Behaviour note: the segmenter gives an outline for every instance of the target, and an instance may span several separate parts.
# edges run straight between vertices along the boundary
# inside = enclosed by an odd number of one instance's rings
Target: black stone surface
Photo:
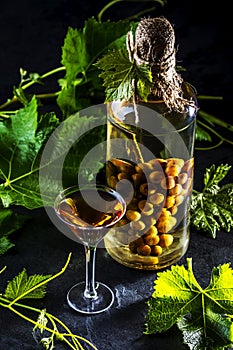
[[[6,265],[7,269],[1,275],[0,292],[3,293],[6,283],[26,267],[28,274],[56,274],[63,266],[69,253],[72,252],[72,258],[66,272],[48,285],[46,299],[31,302],[35,307],[44,308],[62,320],[75,333],[89,339],[100,350],[185,350],[180,334],[175,327],[164,334],[149,336],[143,335],[147,306],[146,301],[153,291],[153,283],[157,274],[153,272],[132,270],[117,263],[102,248],[97,251],[97,279],[108,284],[114,291],[116,297],[113,307],[104,314],[86,317],[74,312],[66,305],[66,291],[77,281],[84,277],[84,256],[83,247],[69,240],[54,227],[44,210],[34,211],[34,217],[12,237],[16,247],[0,258],[0,269]],[[72,0],[50,0],[46,1],[32,0],[1,2],[0,22],[0,98],[2,102],[11,95],[12,86],[19,82],[19,68],[22,67],[30,72],[37,71],[41,74],[60,65],[61,48],[68,27],[82,27],[84,20],[97,13],[107,1],[91,1],[79,2]],[[205,2],[205,12],[200,1],[168,0],[168,6],[152,14],[163,14],[174,24],[178,45],[177,59],[188,70],[182,75],[195,86],[199,94],[224,96],[223,102],[201,102],[201,108],[231,122],[232,106],[232,41],[229,34],[231,25],[228,21],[229,11],[227,3],[214,5],[209,1]],[[186,264],[186,257],[192,257],[194,273],[203,288],[208,284],[212,267],[228,262],[233,262],[233,233],[219,232],[214,240],[205,234],[192,230],[189,249],[178,264]],[[0,313],[0,350],[33,350],[42,349],[32,337],[32,325],[9,311],[1,308]],[[228,163],[232,165],[232,147],[225,144],[218,149],[206,152],[195,151],[195,178],[194,187],[200,188],[204,169],[212,164]],[[122,17],[122,7],[129,15],[139,4],[130,3],[116,5],[116,10],[109,12],[109,18],[118,19]],[[60,350],[67,349],[66,345],[57,343],[55,349]],[[232,182],[232,171],[225,180]]]

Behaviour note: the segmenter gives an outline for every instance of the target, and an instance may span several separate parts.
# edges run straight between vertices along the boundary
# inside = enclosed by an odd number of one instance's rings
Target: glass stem
[[[95,287],[95,266],[96,250],[96,246],[94,246],[84,245],[86,261],[86,276],[85,287],[84,296],[87,298],[95,299],[97,297],[97,293]]]

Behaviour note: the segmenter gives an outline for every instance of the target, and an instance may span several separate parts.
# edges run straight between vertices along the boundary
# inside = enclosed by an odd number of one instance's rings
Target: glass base
[[[96,281],[96,287],[97,297],[93,298],[86,298],[84,295],[85,286],[85,282],[80,282],[72,287],[69,291],[67,295],[67,299],[68,305],[76,311],[85,314],[90,314],[88,315],[100,313],[110,308],[114,301],[114,295],[112,291],[109,287],[102,283]]]

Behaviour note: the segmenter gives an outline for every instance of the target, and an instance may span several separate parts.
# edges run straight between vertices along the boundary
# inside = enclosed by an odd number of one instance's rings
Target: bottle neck
[[[183,80],[180,74],[177,73],[176,68],[175,32],[172,25],[167,19],[162,16],[161,17],[144,19],[139,22],[135,34],[135,39],[132,31],[128,32],[126,42],[130,60],[135,62],[137,66],[146,65],[150,68],[152,76],[152,81],[151,94],[156,99],[162,100],[169,112],[173,111],[177,113],[185,113],[190,106],[196,107],[196,101],[184,95],[183,88]],[[134,100],[138,100],[136,85],[135,86],[135,96],[133,96]]]

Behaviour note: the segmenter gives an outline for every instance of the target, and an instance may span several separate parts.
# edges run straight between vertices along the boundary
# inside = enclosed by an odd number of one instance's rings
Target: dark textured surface
[[[37,210],[34,219],[26,223],[23,229],[14,234],[15,247],[4,256],[0,257],[0,268],[6,265],[7,269],[1,276],[1,293],[7,282],[25,267],[29,274],[53,274],[59,271],[65,263],[69,252],[73,252],[72,258],[66,273],[48,285],[47,294],[44,300],[33,302],[34,307],[44,308],[64,321],[75,333],[86,337],[96,345],[99,350],[150,350],[185,350],[180,335],[175,328],[164,334],[153,336],[143,336],[145,317],[147,310],[146,302],[153,290],[153,282],[156,277],[156,272],[147,272],[132,270],[118,264],[109,257],[104,249],[99,249],[97,253],[97,278],[112,287],[116,297],[113,307],[107,313],[90,317],[81,316],[68,308],[65,297],[67,289],[84,276],[84,256],[83,247],[74,243],[57,231],[43,210]],[[0,100],[2,101],[11,96],[11,87],[19,82],[19,68],[43,73],[60,65],[61,48],[68,26],[82,27],[84,20],[97,12],[107,1],[102,1],[95,5],[92,1],[79,2],[72,0],[42,1],[37,0],[1,2],[0,23]],[[199,2],[171,0],[171,4],[157,13],[167,16],[174,26],[179,44],[177,58],[182,65],[188,69],[183,76],[197,88],[199,94],[224,95],[224,102],[201,103],[204,109],[226,119],[231,120],[232,78],[232,45],[228,38],[229,25],[227,21],[229,9],[222,7],[213,7],[212,2],[207,3],[207,9],[204,13]],[[179,264],[185,263],[187,257],[192,257],[194,272],[202,286],[206,286],[209,282],[210,273],[213,267],[226,262],[233,262],[233,233],[218,232],[216,239],[212,239],[203,234],[192,231],[189,249]],[[31,333],[33,326],[7,310],[0,309],[0,350],[31,350],[42,349],[34,340]],[[218,164],[225,163],[232,164],[232,146],[223,145],[220,149],[207,152],[196,152],[195,187],[199,189],[204,169],[213,163]],[[112,18],[117,19],[121,17],[120,7],[118,4]],[[134,3],[128,3],[124,11],[130,13],[130,6],[134,7]],[[54,349],[62,350],[68,348],[59,343]],[[226,180],[232,182],[232,171]],[[220,25],[220,18],[224,19]]]

